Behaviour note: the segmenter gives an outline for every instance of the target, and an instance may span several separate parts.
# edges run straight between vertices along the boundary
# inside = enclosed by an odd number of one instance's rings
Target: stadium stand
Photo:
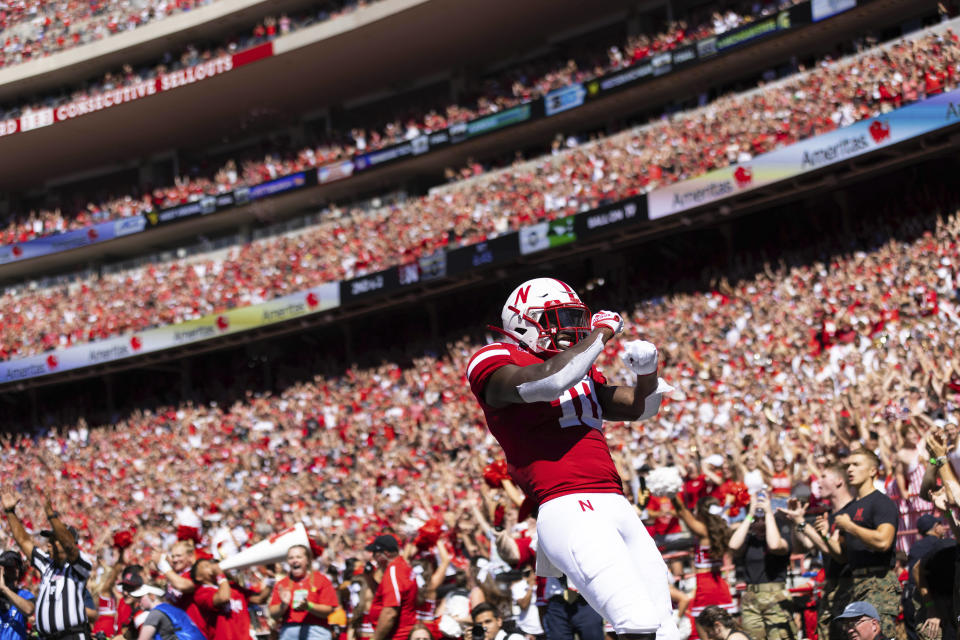
[[[477,349],[499,338],[484,325],[496,322],[505,293],[525,278],[549,274],[572,282],[593,309],[618,309],[626,321],[626,334],[606,346],[597,363],[609,382],[631,385],[636,378],[621,361],[623,340],[644,338],[660,347],[660,375],[673,386],[655,419],[635,423],[607,421],[603,432],[628,497],[670,563],[680,621],[697,582],[696,538],[667,499],[645,495],[642,476],[655,467],[677,467],[683,480],[680,502],[711,494],[724,525],[738,526],[761,492],[774,487],[781,506],[802,498],[811,529],[830,505],[822,500],[826,473],[862,446],[875,451],[881,462],[877,485],[897,507],[897,573],[930,530],[921,516],[936,514],[960,530],[960,495],[952,495],[951,473],[960,474],[960,357],[956,338],[960,315],[960,202],[955,127],[945,126],[921,161],[894,146],[863,160],[863,172],[823,171],[800,196],[786,188],[775,205],[738,199],[695,215],[643,220],[650,232],[640,240],[619,228],[463,276],[446,277],[387,301],[337,308],[315,323],[288,323],[270,338],[240,334],[186,348],[14,383],[0,378],[0,499],[33,536],[54,511],[78,530],[80,548],[94,559],[90,587],[115,626],[103,627],[113,638],[133,617],[110,568],[135,564],[148,582],[170,583],[165,558],[177,542],[191,541],[199,556],[224,557],[303,522],[309,531],[312,567],[331,577],[341,609],[327,623],[338,640],[370,633],[365,546],[385,530],[399,537],[403,550],[437,600],[418,613],[428,637],[454,639],[472,631],[465,601],[492,603],[514,624],[530,623],[519,602],[544,581],[508,569],[495,543],[534,536],[536,522],[501,467],[502,453],[466,383],[468,363]],[[830,54],[805,70],[633,126],[607,123],[604,133],[557,135],[551,149],[525,162],[518,146],[496,160],[463,161],[423,196],[386,189],[327,205],[291,227],[238,229],[191,255],[153,257],[150,245],[128,266],[102,250],[101,262],[51,278],[15,282],[0,296],[0,362],[38,354],[54,359],[64,348],[232,310],[488,241],[521,229],[625,201],[955,91],[960,70],[960,38],[948,22],[839,58]],[[37,213],[12,225],[2,237],[9,244],[254,186],[353,154],[362,143],[369,149],[526,101],[570,82],[594,79],[643,59],[644,48],[691,42],[727,29],[748,13],[733,5],[692,30],[680,26],[615,47],[597,47],[592,63],[507,70],[496,89],[471,102],[336,134],[333,142],[234,158],[204,176],[194,175],[157,190],[96,201],[75,193],[79,208]],[[824,586],[823,559],[795,544],[787,578],[804,637],[816,637],[816,602]],[[255,603],[285,571],[272,564],[231,573],[229,579],[250,611],[251,635],[266,639],[280,625]],[[752,592],[740,558],[716,558],[718,584],[739,601]],[[90,11],[83,37],[95,38],[107,6],[81,4],[74,10]],[[14,528],[0,526],[0,545],[15,549]],[[948,623],[953,611],[939,592],[935,611]],[[788,3],[758,3],[750,12],[759,15]],[[29,570],[23,585],[37,592],[40,574]],[[922,491],[939,474],[946,488]],[[7,2],[26,12],[50,8]],[[907,616],[897,632],[919,626]]]
[[[691,113],[684,114],[460,184],[449,185],[428,196],[378,210],[331,209],[326,222],[292,237],[262,240],[231,251],[223,257],[159,264],[41,290],[11,288],[2,299],[3,318],[29,312],[38,321],[3,323],[0,357],[10,358],[185,320],[264,301],[321,283],[347,279],[415,259],[444,247],[471,244],[544,219],[554,219],[642,193],[652,188],[749,159],[754,155],[875,116],[887,110],[955,87],[960,44],[950,28],[943,34],[924,35],[818,68],[746,95],[732,95]],[[289,164],[257,164],[255,182],[311,167],[302,157]],[[194,187],[203,194],[202,185],[184,185],[167,193],[168,200],[189,201]],[[244,184],[235,168],[231,176],[221,171],[222,190]],[[124,304],[120,292],[132,292],[141,305]],[[134,202],[126,201],[121,211],[139,213]]]
[[[671,24],[668,30],[649,36],[643,35],[628,38],[626,42],[596,45],[567,60],[552,59],[511,69],[497,77],[484,79],[482,86],[464,93],[477,93],[477,99],[471,103],[449,104],[377,126],[358,127],[328,134],[328,139],[304,149],[283,149],[264,158],[233,158],[211,175],[184,177],[186,183],[154,188],[151,193],[125,195],[105,202],[83,202],[76,211],[63,210],[82,200],[82,194],[71,194],[63,207],[16,215],[5,235],[8,244],[86,226],[95,222],[138,214],[242,186],[250,186],[278,176],[378,149],[535,100],[553,90],[638,64],[656,55],[726,31],[768,15],[775,6],[764,6],[755,14],[740,14],[730,8],[690,18],[697,21],[690,27],[682,21]],[[258,23],[249,37],[218,48],[200,51],[194,46],[156,67],[135,70],[130,67],[108,72],[101,81],[76,91],[29,105],[29,111],[56,107],[69,101],[88,100],[109,91],[141,84],[164,74],[192,67],[315,23],[318,18],[315,11],[291,18],[283,16],[266,19],[272,29]],[[23,110],[20,106],[5,113],[6,119],[19,117]],[[326,10],[321,17],[336,17]]]

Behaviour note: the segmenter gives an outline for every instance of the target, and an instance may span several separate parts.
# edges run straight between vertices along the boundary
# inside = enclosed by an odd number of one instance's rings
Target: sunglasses
[[[862,616],[855,619],[841,621],[839,626],[845,634],[857,627],[862,623],[866,621],[870,621],[875,620],[868,616]]]

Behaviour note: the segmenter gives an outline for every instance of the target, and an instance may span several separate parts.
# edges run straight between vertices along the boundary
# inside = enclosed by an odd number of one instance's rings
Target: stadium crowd
[[[153,264],[131,271],[80,280],[61,287],[9,289],[0,299],[0,358],[8,359],[198,317],[267,300],[325,282],[338,281],[410,261],[444,247],[470,244],[538,221],[570,215],[749,158],[754,155],[876,115],[894,107],[956,87],[960,45],[954,32],[930,33],[840,63],[828,64],[748,95],[723,98],[703,108],[570,149],[557,145],[556,153],[467,181],[444,186],[428,195],[380,209],[331,209],[324,214],[328,220],[297,235],[259,240],[229,251],[227,257]],[[302,154],[296,161],[257,166],[222,171],[215,182],[224,190],[301,169],[316,163],[316,155]],[[200,182],[188,182],[160,194],[168,203],[185,201],[204,191]],[[130,200],[121,212],[136,213],[136,201]]]
[[[91,2],[45,2],[38,0],[14,0],[0,4],[0,31],[3,41],[0,51],[0,68],[18,64],[45,57],[57,52],[104,39],[115,34],[125,32],[173,15],[210,4],[215,0],[152,0],[144,2],[125,2],[118,0],[102,0]]]
[[[511,68],[497,76],[484,78],[461,92],[463,98],[455,103],[443,101],[430,110],[422,102],[401,110],[393,103],[389,108],[394,110],[380,126],[354,126],[326,134],[321,141],[300,149],[279,149],[266,154],[253,152],[233,158],[207,175],[199,174],[180,177],[173,184],[136,193],[91,200],[78,193],[64,199],[62,206],[14,214],[0,239],[8,245],[117,218],[140,215],[156,209],[193,201],[205,195],[227,192],[242,186],[250,186],[284,175],[375,150],[537,99],[551,91],[576,82],[583,82],[642,62],[651,56],[736,27],[794,2],[771,2],[747,6],[736,0],[712,7],[710,12],[689,17],[689,21],[672,22],[661,32],[628,37],[626,41],[591,46],[570,53],[570,57],[561,59],[553,56]],[[192,47],[154,67],[135,70],[128,65],[84,89],[30,105],[31,109],[54,106],[67,101],[84,99],[105,91],[139,83],[163,73],[190,67],[337,15],[326,5],[318,15],[315,11],[292,17],[269,18],[255,28],[252,35],[212,50]],[[19,106],[6,114],[10,117],[20,114]]]
[[[531,614],[523,621],[519,604],[533,586],[531,576],[509,572],[506,560],[522,562],[504,538],[509,535],[520,551],[531,528],[521,494],[504,478],[497,449],[463,379],[468,360],[482,340],[464,337],[416,354],[409,365],[352,366],[341,374],[308,376],[276,393],[250,393],[229,405],[195,401],[122,415],[109,426],[89,425],[83,418],[46,431],[5,433],[0,455],[5,491],[17,492],[23,525],[36,533],[52,510],[78,529],[83,550],[96,557],[96,584],[119,559],[115,546],[125,547],[122,562],[141,565],[154,581],[167,574],[159,557],[179,539],[191,539],[206,551],[226,553],[301,521],[310,529],[320,566],[339,584],[351,625],[363,622],[363,574],[364,546],[385,530],[405,542],[427,585],[437,563],[453,563],[441,603],[424,613],[431,637],[455,637],[471,631],[469,608],[485,600],[538,636]],[[609,423],[605,434],[625,484],[655,539],[665,548],[689,550],[688,517],[682,511],[713,499],[711,514],[735,526],[757,513],[757,503],[797,511],[791,497],[808,503],[807,516],[825,512],[825,474],[862,446],[880,459],[877,488],[898,504],[897,549],[909,552],[932,530],[920,515],[956,516],[958,495],[936,487],[929,476],[960,467],[957,420],[960,403],[960,359],[957,348],[960,214],[936,215],[950,196],[912,191],[909,205],[926,214],[903,216],[900,205],[881,207],[855,238],[822,238],[823,244],[844,249],[825,260],[803,260],[785,251],[782,261],[741,280],[720,279],[713,288],[647,300],[624,312],[629,324],[624,339],[641,336],[661,346],[661,375],[677,388],[655,419],[641,424]],[[653,468],[669,465],[682,469],[684,485],[675,502],[645,495],[640,479]],[[690,606],[691,558],[683,555],[672,562],[681,611]],[[629,379],[613,341],[600,358],[599,365],[611,382]],[[266,590],[274,577],[261,571],[233,578],[238,587]],[[728,603],[740,577],[716,562]],[[817,564],[808,556],[800,569],[817,589]],[[12,549],[8,530],[2,529],[0,544]],[[502,581],[527,583],[511,591]],[[430,560],[438,539],[445,546]],[[536,595],[548,606],[550,593]]]

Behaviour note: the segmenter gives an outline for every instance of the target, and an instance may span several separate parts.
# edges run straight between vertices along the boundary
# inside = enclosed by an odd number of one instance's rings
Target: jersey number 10
[[[562,414],[558,421],[562,428],[577,426],[581,425],[600,430],[602,426],[601,410],[596,398],[593,380],[586,376],[583,380],[561,394],[559,399],[550,404],[559,405]]]

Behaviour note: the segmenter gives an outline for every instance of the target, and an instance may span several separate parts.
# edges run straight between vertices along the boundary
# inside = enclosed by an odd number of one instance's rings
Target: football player
[[[537,573],[542,576],[567,576],[567,581],[613,626],[619,637],[668,640],[678,637],[667,585],[668,570],[656,546],[623,492],[622,482],[610,454],[603,430],[603,419],[626,421],[653,417],[659,409],[661,393],[670,387],[658,387],[656,346],[642,340],[624,344],[624,360],[637,376],[635,387],[609,385],[594,364],[605,344],[623,331],[622,317],[604,310],[592,315],[573,289],[557,279],[539,278],[525,282],[511,293],[501,312],[502,327],[495,327],[505,338],[480,349],[470,358],[466,375],[491,431],[503,448],[511,477],[537,505]]]

